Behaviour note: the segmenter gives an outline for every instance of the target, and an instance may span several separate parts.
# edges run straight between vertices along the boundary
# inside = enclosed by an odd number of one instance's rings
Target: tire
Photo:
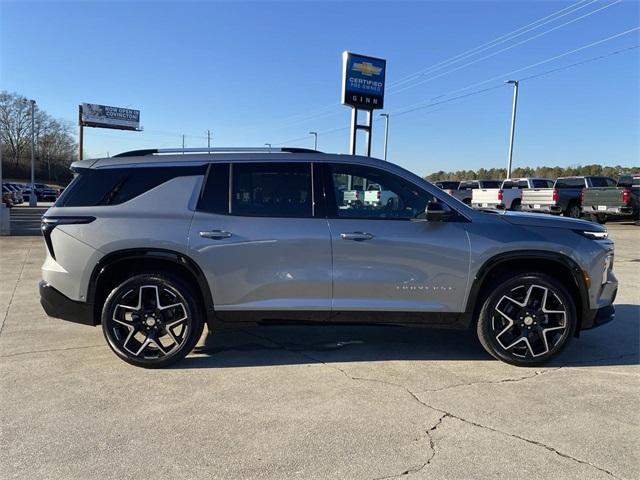
[[[516,211],[521,211],[521,201],[519,200],[514,200],[511,205],[511,209],[509,210]]]
[[[582,213],[581,209],[579,205],[574,203],[575,204],[570,204],[565,212],[564,211],[564,216],[570,217],[571,218],[575,218],[579,219],[580,218]]]
[[[102,329],[107,343],[117,356],[130,364],[146,368],[157,368],[166,367],[180,361],[193,349],[200,338],[204,327],[203,312],[190,287],[175,278],[161,274],[139,274],[116,287],[108,296],[102,309]]]
[[[481,344],[489,354],[497,359],[516,366],[534,366],[544,363],[560,353],[573,335],[577,324],[576,310],[573,298],[559,282],[545,274],[539,273],[519,274],[503,280],[485,299],[477,322],[477,334]]]
[[[469,198],[465,198],[463,201],[463,203],[467,205],[467,206],[471,206],[471,199]]]

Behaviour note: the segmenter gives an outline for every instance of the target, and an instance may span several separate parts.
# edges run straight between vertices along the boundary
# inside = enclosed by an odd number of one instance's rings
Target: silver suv
[[[492,356],[514,365],[531,366],[547,360],[561,351],[571,337],[613,318],[617,281],[612,271],[614,249],[605,227],[587,221],[513,212],[475,211],[418,176],[388,162],[358,156],[334,155],[299,149],[150,150],[129,152],[109,158],[74,162],[75,179],[43,218],[42,231],[48,252],[40,285],[41,302],[48,315],[89,325],[101,324],[108,345],[124,361],[143,367],[164,367],[185,357],[199,340],[205,323],[212,332],[222,327],[290,321],[304,322],[414,325],[476,330],[481,343]],[[349,202],[347,192],[364,191],[372,184],[385,186],[385,202]]]

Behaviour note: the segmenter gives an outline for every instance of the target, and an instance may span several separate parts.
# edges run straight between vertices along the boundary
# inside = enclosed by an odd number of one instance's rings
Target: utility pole
[[[317,150],[318,138],[318,133],[314,131],[310,131],[309,134],[314,136],[314,150]]]
[[[37,199],[35,189],[35,135],[35,100],[30,100],[31,106],[31,188],[29,198],[29,206],[33,207],[37,205]]]
[[[381,113],[380,116],[385,118],[385,123],[384,144],[384,160],[387,161],[388,140],[389,128],[389,114],[387,113]]]
[[[79,105],[79,109],[78,124],[79,128],[78,143],[78,160],[83,160],[84,127],[82,117],[82,105]]]
[[[507,84],[513,84],[514,86],[513,104],[512,111],[512,115],[510,135],[508,164],[507,173],[506,179],[511,178],[512,166],[513,152],[514,140],[515,128],[517,105],[518,93],[519,81],[515,80],[509,80],[504,82]]]
[[[207,130],[207,141],[208,149],[208,153],[210,153],[210,146],[211,148],[210,141],[210,130]]]
[[[184,156],[185,142],[185,136],[186,135],[182,134],[182,151],[183,149],[182,153]]]

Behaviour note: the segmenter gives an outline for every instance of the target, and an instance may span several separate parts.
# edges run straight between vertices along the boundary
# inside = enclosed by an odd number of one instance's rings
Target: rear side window
[[[581,188],[585,187],[585,182],[584,178],[558,178],[555,184],[555,188]]]
[[[196,167],[162,167],[111,169],[92,169],[81,171],[73,181],[65,190],[56,203],[56,207],[102,206],[122,204],[174,178],[182,176],[199,175],[204,173],[204,165]]]
[[[477,189],[478,187],[478,183],[476,182],[463,182],[459,184],[459,188],[457,189],[462,190]]]
[[[498,181],[484,181],[482,182],[481,183],[481,188],[486,189],[500,188],[502,182]]]
[[[312,217],[311,163],[270,163],[237,163],[232,165],[232,191],[231,214],[242,216],[278,217]]]
[[[444,181],[442,182],[437,182],[436,184],[439,188],[447,190],[456,190],[460,184],[459,182],[451,181]]]

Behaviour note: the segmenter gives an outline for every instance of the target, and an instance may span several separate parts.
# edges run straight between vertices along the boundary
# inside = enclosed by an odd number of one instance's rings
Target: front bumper
[[[70,299],[42,279],[39,283],[40,303],[48,316],[86,325],[96,326],[93,309],[93,305],[83,302],[78,302]]]
[[[598,301],[598,307],[587,311],[583,316],[581,324],[581,329],[591,329],[605,324],[615,319],[615,311],[614,302],[616,298],[618,289],[618,282],[613,272],[609,272],[607,282],[602,285]]]

